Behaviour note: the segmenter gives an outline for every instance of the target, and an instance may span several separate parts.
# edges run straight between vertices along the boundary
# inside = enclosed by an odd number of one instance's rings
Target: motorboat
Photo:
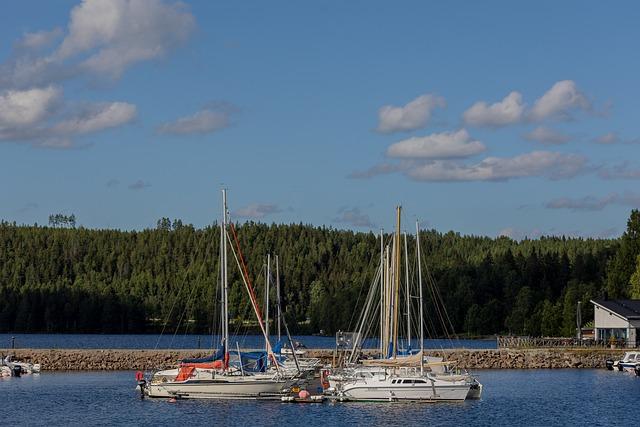
[[[2,359],[2,372],[0,372],[1,376],[18,376],[32,374],[39,374],[41,369],[41,364],[34,364],[27,362],[22,362],[13,360],[12,356],[9,355]],[[11,374],[7,375],[7,372]]]
[[[630,351],[625,353],[624,357],[620,360],[615,361],[611,364],[611,369],[614,370],[616,369],[620,371],[636,372],[639,370],[635,368],[640,368],[640,351]]]

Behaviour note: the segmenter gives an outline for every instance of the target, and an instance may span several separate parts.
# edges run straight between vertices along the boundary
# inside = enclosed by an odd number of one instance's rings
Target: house
[[[618,343],[622,342],[628,347],[638,347],[640,343],[640,300],[618,300],[599,299],[590,301],[594,306],[594,333],[596,341],[611,342],[614,338]]]

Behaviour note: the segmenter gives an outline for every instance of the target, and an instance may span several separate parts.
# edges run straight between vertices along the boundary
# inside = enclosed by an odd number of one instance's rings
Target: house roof
[[[598,305],[627,319],[640,319],[640,300],[610,300],[599,299],[595,300],[591,300],[591,302]]]

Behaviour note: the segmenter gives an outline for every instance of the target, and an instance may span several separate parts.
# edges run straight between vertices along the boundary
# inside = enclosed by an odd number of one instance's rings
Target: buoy
[[[301,399],[308,399],[310,397],[310,393],[306,390],[300,390],[299,394],[298,392],[298,397]]]

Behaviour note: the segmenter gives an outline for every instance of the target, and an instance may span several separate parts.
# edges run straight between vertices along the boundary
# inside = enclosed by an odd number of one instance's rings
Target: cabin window
[[[426,383],[426,381],[424,380],[417,379],[419,380],[414,380],[414,383]]]

